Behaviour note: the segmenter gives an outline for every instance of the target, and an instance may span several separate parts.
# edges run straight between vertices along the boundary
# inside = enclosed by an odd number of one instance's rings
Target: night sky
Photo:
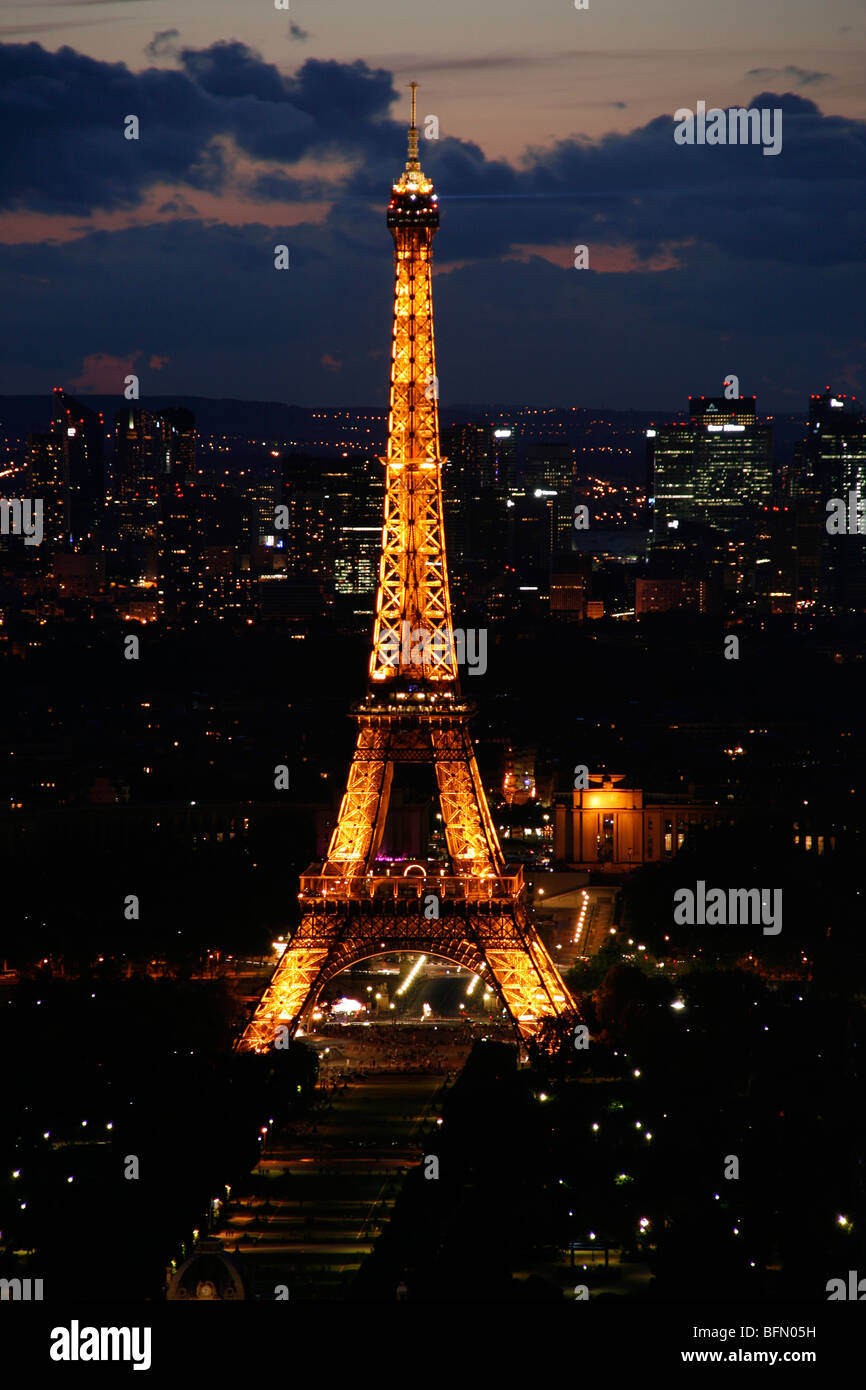
[[[691,393],[715,393],[731,371],[763,410],[796,410],[827,384],[862,396],[866,383],[862,309],[866,287],[866,89],[861,82],[866,16],[858,0],[733,0],[725,6],[705,0],[591,0],[588,12],[562,0],[437,0],[437,4],[292,0],[289,11],[225,0],[84,0],[80,3],[4,5],[0,18],[0,279],[4,308],[0,394],[49,392],[56,383],[81,393],[121,391],[126,372],[139,373],[142,393],[267,398],[305,405],[382,405],[386,400],[391,326],[392,244],[383,219],[389,188],[404,163],[409,80],[419,80],[419,117],[437,116],[441,138],[421,141],[422,165],[436,182],[444,214],[435,245],[437,349],[442,402],[674,408]],[[673,112],[700,100],[710,105],[783,108],[784,150],[773,159],[753,147],[688,148],[675,145]],[[590,271],[573,268],[576,244],[589,245]],[[290,271],[272,266],[277,242],[290,249]],[[140,140],[122,138],[127,114],[140,118]]]

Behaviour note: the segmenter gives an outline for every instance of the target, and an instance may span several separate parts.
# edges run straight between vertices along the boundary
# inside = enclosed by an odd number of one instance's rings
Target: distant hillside
[[[274,402],[172,395],[149,396],[140,404],[152,410],[181,405],[193,411],[198,429],[202,435],[227,436],[240,441],[264,441],[283,450],[328,455],[349,449],[379,453],[384,449],[387,414],[384,405],[321,409]],[[440,407],[440,427],[482,420],[514,422],[520,447],[537,442],[561,442],[576,447],[578,467],[615,479],[643,483],[645,474],[644,432],[649,423],[683,417],[680,410],[620,411],[604,408],[546,409],[521,406],[442,403]],[[45,431],[51,419],[51,393],[43,395],[0,396],[0,439],[21,440],[27,433]],[[790,462],[794,442],[804,436],[805,414],[777,416],[773,422],[776,463]],[[111,433],[115,412],[125,404],[117,395],[81,395],[76,398],[104,415],[107,433]],[[246,462],[258,452],[239,446],[235,453]]]

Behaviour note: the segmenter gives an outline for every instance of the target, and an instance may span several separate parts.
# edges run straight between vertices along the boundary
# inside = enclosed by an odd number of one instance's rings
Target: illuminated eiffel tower
[[[432,241],[439,222],[437,194],[419,166],[414,83],[407,163],[392,191],[386,219],[395,241],[396,278],[383,537],[368,694],[351,712],[359,725],[356,748],[326,862],[309,866],[300,879],[302,918],[237,1045],[242,1050],[264,1050],[293,1034],[329,979],[354,963],[385,952],[417,951],[446,958],[481,976],[497,994],[522,1037],[531,1037],[543,1021],[573,1007],[572,999],[526,914],[522,867],[506,865],[479,774],[467,723],[475,707],[460,694],[446,563],[432,308]],[[449,862],[440,864],[378,862],[395,764],[432,764],[437,782]]]

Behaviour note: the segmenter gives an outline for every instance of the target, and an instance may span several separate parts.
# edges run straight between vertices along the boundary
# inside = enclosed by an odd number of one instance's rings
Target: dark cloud
[[[420,75],[441,72],[476,70],[525,70],[531,66],[546,65],[552,62],[560,61],[568,55],[562,53],[543,55],[534,55],[523,53],[482,55],[467,57],[458,55],[434,59],[412,61],[411,72]]]
[[[0,279],[5,325],[0,354],[8,390],[34,389],[81,372],[84,360],[121,357],[133,342],[149,357],[168,358],[160,390],[264,396],[302,401],[379,400],[385,387],[370,345],[390,343],[391,249],[382,211],[387,192],[405,157],[405,125],[389,118],[397,94],[390,72],[310,58],[289,76],[238,42],[177,50],[178,69],[136,72],[62,48],[53,54],[34,44],[0,47],[0,198],[5,206],[84,215],[94,208],[133,207],[157,181],[173,186],[163,208],[176,222],[83,235],[72,243],[0,247]],[[859,361],[866,244],[866,123],[828,114],[798,93],[761,91],[749,105],[783,110],[783,149],[773,158],[752,147],[676,146],[672,112],[595,142],[578,136],[529,150],[516,162],[488,158],[477,144],[456,139],[421,140],[422,165],[436,180],[444,214],[437,244],[436,298],[444,400],[450,378],[463,399],[575,400],[614,404],[669,400],[672,380],[686,393],[735,369],[783,402],[832,378],[835,360]],[[228,167],[222,137],[229,136],[248,154],[286,167],[243,174],[241,192],[270,206],[317,201],[332,205],[324,224],[231,227],[190,217],[189,189],[238,190],[239,172]],[[623,248],[623,258],[648,262],[674,248],[675,269],[598,275],[598,248]],[[291,172],[293,162],[336,154],[352,166],[337,186]],[[588,244],[591,271],[564,270],[519,248],[568,248]],[[291,271],[273,270],[273,246],[284,241],[291,250]],[[123,140],[123,117],[138,114],[142,139]],[[324,356],[346,364],[340,376],[322,370]]]
[[[696,241],[737,261],[765,259],[812,266],[834,262],[863,262],[866,251],[866,123],[823,115],[814,103],[793,93],[761,92],[748,105],[782,110],[783,148],[778,157],[764,157],[760,148],[736,146],[700,147],[675,145],[672,116],[658,117],[628,134],[611,134],[596,142],[571,139],[529,152],[518,169],[486,161],[478,148],[447,141],[433,142],[426,164],[437,183],[454,235],[454,257],[500,255],[509,245],[567,243],[573,229],[575,241],[590,241],[592,235],[611,245],[640,243],[650,255],[673,241]],[[823,203],[833,206],[833,217],[815,217],[815,208]]]
[[[31,390],[79,375],[87,358],[122,358],[133,345],[143,360],[169,358],[155,385],[150,368],[142,372],[142,390],[359,405],[386,399],[386,370],[370,349],[388,350],[391,339],[392,247],[381,210],[366,217],[356,237],[333,223],[319,226],[233,228],[190,220],[92,235],[59,246],[5,246],[0,253],[0,283],[6,331],[0,341],[0,370],[6,391]],[[787,402],[793,390],[799,404],[845,360],[861,361],[863,274],[844,267],[829,267],[819,275],[804,275],[801,267],[762,260],[736,269],[721,251],[695,246],[685,249],[681,270],[620,274],[558,269],[536,256],[524,262],[488,258],[435,277],[438,361],[443,400],[499,400],[651,406],[676,400],[735,370],[744,390],[758,389],[765,409]],[[273,247],[282,242],[290,248],[291,270],[275,271]],[[323,355],[345,364],[341,374],[322,371]],[[450,214],[439,235],[441,250],[451,238]]]
[[[37,45],[0,46],[0,120],[7,135],[0,149],[0,206],[83,213],[93,208],[134,207],[154,182],[218,192],[239,181],[220,136],[230,136],[248,155],[288,166],[304,157],[348,156],[353,169],[336,192],[323,180],[293,178],[290,169],[251,175],[242,191],[267,202],[336,196],[335,224],[348,226],[357,216],[357,200],[378,201],[400,167],[406,131],[388,115],[398,96],[391,73],[365,65],[310,59],[289,75],[236,41],[177,50],[179,70],[151,68],[135,74],[122,63],[102,63],[66,48],[50,54]],[[796,93],[763,91],[749,104],[783,110],[783,150],[773,158],[752,147],[684,147],[674,144],[672,115],[660,115],[641,127],[592,141],[577,136],[528,151],[517,164],[487,158],[478,145],[450,137],[422,142],[422,158],[449,210],[451,258],[498,256],[515,245],[547,245],[593,231],[609,244],[639,245],[648,256],[674,241],[697,240],[739,260],[765,258],[814,264],[861,259],[864,248],[866,124],[823,114],[814,102]],[[142,138],[123,140],[123,117],[138,114]],[[834,208],[834,217],[815,218],[813,209],[824,201]],[[172,42],[172,31],[162,31],[152,43]]]
[[[34,23],[0,25],[0,42],[6,39],[29,36],[35,33],[47,33],[62,29],[90,27],[100,24],[102,20],[94,19],[92,20],[49,21]]]
[[[145,47],[144,51],[146,55],[152,58],[157,58],[165,56],[174,56],[176,52],[176,45],[174,41],[181,35],[179,30],[173,28],[155,32],[153,38]]]
[[[244,191],[249,197],[262,201],[292,202],[302,199],[306,200],[327,198],[333,194],[332,187],[323,181],[303,180],[293,178],[281,171],[274,171],[256,176],[244,185]]]
[[[747,76],[754,77],[788,80],[792,79],[800,86],[814,85],[831,78],[831,74],[801,68],[794,65],[787,65],[782,68],[756,68],[748,71]]]
[[[312,152],[339,149],[363,159],[394,149],[401,128],[386,118],[396,94],[389,74],[360,62],[345,64],[308,59],[294,76],[286,76],[242,44],[232,42],[201,50],[185,48],[178,53],[181,70],[150,68],[135,74],[122,63],[105,63],[65,47],[50,53],[37,44],[0,45],[0,125],[5,133],[0,149],[0,207],[25,207],[44,212],[85,213],[93,208],[134,207],[152,183],[169,181],[219,192],[229,176],[224,157],[213,143],[218,136],[232,136],[245,152],[260,158],[296,160]],[[141,139],[129,142],[123,138],[123,121],[128,113],[139,116]]]

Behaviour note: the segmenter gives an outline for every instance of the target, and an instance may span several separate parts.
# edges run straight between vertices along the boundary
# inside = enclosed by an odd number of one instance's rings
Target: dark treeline
[[[558,1054],[518,1071],[513,1047],[479,1042],[443,1107],[444,1124],[426,1142],[439,1161],[439,1180],[425,1179],[422,1165],[409,1174],[387,1230],[359,1274],[356,1297],[393,1299],[402,1280],[411,1299],[559,1298],[563,1281],[548,1266],[571,1243],[621,1246],[626,1263],[607,1274],[579,1251],[572,1283],[622,1285],[631,1259],[649,1266],[652,1278],[629,1286],[629,1296],[659,1298],[824,1300],[827,1281],[863,1264],[866,1205],[863,1177],[862,1051],[866,1045],[866,1020],[862,1006],[798,985],[773,990],[741,971],[691,972],[676,982],[648,978],[636,966],[618,965],[580,1006],[592,1034],[589,1048],[577,1051],[567,1029]]]
[[[160,1298],[168,1261],[181,1258],[195,1228],[206,1234],[212,1198],[223,1199],[225,1185],[240,1182],[258,1160],[260,1129],[271,1121],[281,1124],[310,1105],[319,1066],[314,1052],[299,1043],[265,1056],[230,1052],[234,1003],[220,984],[143,980],[118,981],[96,975],[72,981],[24,980],[0,1012],[3,1106],[0,1133],[0,1213],[2,1274],[44,1278],[46,1300],[74,1291],[91,1298]]]

